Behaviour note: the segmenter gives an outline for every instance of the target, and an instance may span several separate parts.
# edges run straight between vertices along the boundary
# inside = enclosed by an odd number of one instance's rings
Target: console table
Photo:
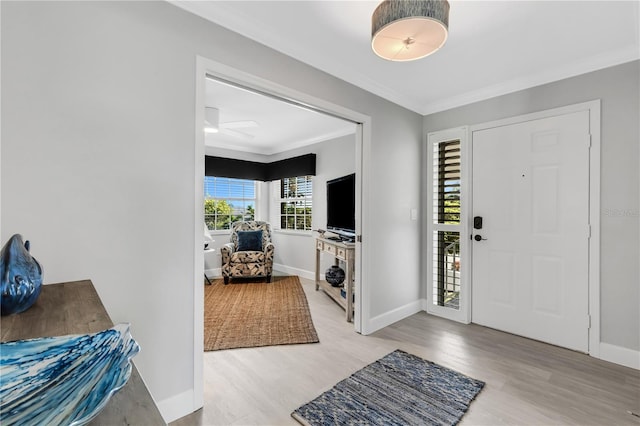
[[[347,243],[324,238],[316,238],[316,249],[315,272],[316,291],[321,288],[346,311],[346,320],[350,322],[353,320],[353,304],[355,249],[355,243]],[[343,286],[345,297],[341,296],[341,287],[334,287],[324,280],[320,280],[320,267],[321,253],[325,253],[334,257],[334,264],[338,266],[340,260],[345,261],[345,280]]]
[[[28,310],[21,313],[2,317],[1,342],[42,337],[51,337],[72,334],[85,334],[99,332],[114,325],[107,313],[91,281],[81,281],[43,285],[38,301]],[[90,424],[95,425],[166,425],[148,390],[133,364],[131,376],[124,387],[114,394],[105,407]]]

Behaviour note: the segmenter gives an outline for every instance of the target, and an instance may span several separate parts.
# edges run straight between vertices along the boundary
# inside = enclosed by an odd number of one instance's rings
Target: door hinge
[[[586,145],[588,149],[590,149],[592,145],[592,136],[589,134],[587,134],[586,137]]]
[[[358,242],[362,242],[362,235],[357,235],[356,237],[356,241]]]
[[[590,329],[591,327],[591,315],[587,315],[587,329]]]
[[[591,227],[591,226],[589,223],[587,226],[587,239],[590,239],[592,234]]]

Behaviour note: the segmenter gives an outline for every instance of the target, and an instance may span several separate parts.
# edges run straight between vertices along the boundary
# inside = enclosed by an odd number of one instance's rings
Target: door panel
[[[515,282],[514,276],[515,266],[513,253],[499,250],[489,250],[489,269],[488,273],[490,293],[491,300],[494,304],[498,304],[505,308],[508,307],[515,308],[514,301],[514,290],[513,286]]]
[[[585,352],[588,348],[588,300],[589,122],[588,111],[582,111],[569,114],[476,131],[472,140],[473,178],[473,215],[484,217],[483,230],[474,230],[474,237],[481,236],[482,240],[473,240],[472,322]]]
[[[563,304],[562,296],[565,292],[562,287],[564,286],[562,278],[563,274],[563,263],[562,259],[545,256],[534,256],[532,260],[533,264],[532,273],[533,303],[532,309],[535,313],[547,315],[553,315],[561,317],[561,308]]]

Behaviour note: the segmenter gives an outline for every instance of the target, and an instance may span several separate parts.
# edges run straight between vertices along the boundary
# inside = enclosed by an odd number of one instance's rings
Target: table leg
[[[345,280],[346,300],[347,304],[346,311],[346,318],[349,323],[353,320],[353,272],[354,266],[350,258],[345,261],[346,275]]]
[[[319,290],[320,272],[320,250],[316,248],[315,270],[315,288],[317,292]]]

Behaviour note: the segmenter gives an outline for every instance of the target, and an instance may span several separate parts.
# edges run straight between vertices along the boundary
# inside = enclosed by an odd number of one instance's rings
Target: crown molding
[[[206,147],[215,148],[245,152],[254,154],[267,155],[273,155],[310,145],[323,142],[353,134],[355,134],[355,124],[353,128],[346,128],[305,139],[289,143],[281,144],[273,147],[263,148],[253,145],[237,145],[228,142],[212,141],[206,141]]]
[[[567,66],[525,76],[470,92],[464,93],[454,97],[440,99],[425,105],[418,112],[423,115],[427,115],[485,100],[507,94],[576,76],[640,59],[640,46],[628,46],[617,50],[594,56]]]

